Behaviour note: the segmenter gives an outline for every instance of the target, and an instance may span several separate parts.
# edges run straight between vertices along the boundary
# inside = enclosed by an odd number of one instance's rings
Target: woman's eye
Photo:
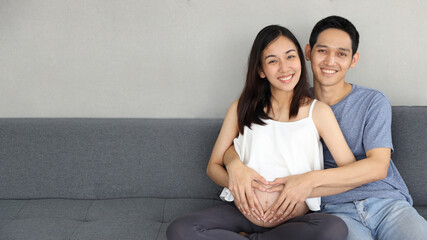
[[[288,59],[292,59],[296,57],[295,55],[292,55],[288,56]]]
[[[278,60],[272,60],[268,62],[269,64],[274,63],[278,62],[276,61]]]

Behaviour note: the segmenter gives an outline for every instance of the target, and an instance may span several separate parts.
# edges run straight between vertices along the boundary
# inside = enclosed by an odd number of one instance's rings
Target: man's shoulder
[[[389,100],[385,94],[379,90],[367,87],[354,84],[353,85],[353,93],[354,97],[359,99],[363,99],[366,104],[367,99],[370,103],[377,103],[390,104]]]
[[[377,96],[381,98],[387,98],[385,94],[379,90],[367,87],[354,84],[352,84],[354,89],[354,92],[358,94],[365,95]]]

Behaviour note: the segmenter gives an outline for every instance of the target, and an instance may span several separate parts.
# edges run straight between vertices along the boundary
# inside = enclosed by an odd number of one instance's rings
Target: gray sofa
[[[172,220],[190,212],[220,204],[217,197],[221,188],[215,185],[207,176],[205,172],[210,153],[222,124],[222,119],[18,119],[2,118],[0,122],[0,240],[58,239],[117,240],[166,239],[165,232],[168,225]],[[406,182],[414,199],[415,206],[421,215],[427,218],[427,194],[425,184],[427,182],[425,149],[427,145],[427,107],[393,107],[393,137],[395,149],[392,157]]]

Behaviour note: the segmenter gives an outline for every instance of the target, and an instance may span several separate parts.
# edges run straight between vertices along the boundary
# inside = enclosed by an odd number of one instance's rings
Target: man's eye
[[[339,53],[340,58],[341,57],[343,57],[348,56],[344,53]]]
[[[325,53],[327,51],[323,49],[319,49],[318,52],[321,53]]]

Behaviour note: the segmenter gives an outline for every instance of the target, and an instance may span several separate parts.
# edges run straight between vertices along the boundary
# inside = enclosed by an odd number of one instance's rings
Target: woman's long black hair
[[[299,108],[310,95],[308,91],[309,86],[304,56],[298,41],[292,33],[288,29],[278,25],[270,25],[261,30],[256,37],[251,50],[248,61],[248,68],[245,86],[239,99],[237,108],[239,132],[243,134],[244,125],[250,128],[252,123],[261,125],[265,125],[263,119],[269,119],[268,114],[271,110],[271,93],[270,84],[267,79],[262,79],[259,75],[259,70],[262,70],[262,66],[261,59],[263,50],[273,41],[280,36],[283,36],[291,40],[296,46],[301,65],[301,75],[299,81],[294,89],[290,107],[289,118],[297,116]],[[263,111],[266,107],[267,111]]]

